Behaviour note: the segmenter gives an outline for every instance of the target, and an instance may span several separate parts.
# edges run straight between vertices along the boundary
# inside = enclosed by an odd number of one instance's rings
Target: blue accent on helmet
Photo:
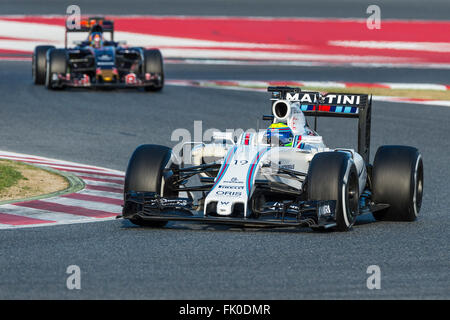
[[[292,130],[288,127],[278,127],[274,128],[268,128],[266,133],[267,143],[272,144],[270,145],[288,146],[292,146],[293,137],[294,137]]]

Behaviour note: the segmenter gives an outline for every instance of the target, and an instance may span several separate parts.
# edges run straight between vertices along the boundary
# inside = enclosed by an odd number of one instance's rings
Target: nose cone
[[[230,201],[218,201],[217,206],[217,214],[220,215],[228,216],[232,214],[232,202]]]

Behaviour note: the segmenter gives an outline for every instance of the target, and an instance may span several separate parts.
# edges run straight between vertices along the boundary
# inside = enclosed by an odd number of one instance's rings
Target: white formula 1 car
[[[272,122],[269,129],[260,132],[250,131],[242,133],[235,142],[231,133],[215,132],[212,143],[191,143],[189,161],[181,161],[172,149],[157,145],[141,145],[134,151],[127,168],[124,189],[124,205],[122,217],[138,225],[149,226],[163,226],[169,221],[193,221],[257,227],[277,227],[292,226],[345,231],[351,228],[359,214],[372,213],[377,220],[414,221],[418,215],[421,205],[423,189],[423,164],[421,155],[416,148],[405,146],[383,146],[378,149],[372,166],[369,162],[371,112],[371,97],[366,95],[308,92],[288,87],[268,87],[272,95],[272,115],[262,117]],[[326,147],[320,135],[307,124],[304,116],[320,117],[324,116],[355,118],[359,119],[358,136],[358,150]]]

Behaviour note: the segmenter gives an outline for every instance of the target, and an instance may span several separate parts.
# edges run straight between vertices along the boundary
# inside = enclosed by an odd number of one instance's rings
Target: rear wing
[[[65,39],[65,46],[67,49],[68,33],[81,32],[85,32],[89,33],[91,31],[92,27],[96,25],[100,25],[102,27],[103,31],[103,32],[107,32],[111,34],[111,41],[114,41],[114,21],[112,20],[108,20],[103,17],[88,17],[90,18],[81,19],[79,28],[69,28],[67,23],[66,22]]]
[[[358,153],[362,156],[366,163],[369,163],[370,151],[371,118],[372,96],[365,94],[354,94],[332,93],[321,94],[320,92],[307,91],[303,91],[299,88],[287,87],[268,87],[268,92],[271,92],[272,96],[271,98],[272,104],[278,100],[286,100],[292,102],[299,102],[301,109],[305,116],[324,117],[333,117],[354,118],[358,118]]]

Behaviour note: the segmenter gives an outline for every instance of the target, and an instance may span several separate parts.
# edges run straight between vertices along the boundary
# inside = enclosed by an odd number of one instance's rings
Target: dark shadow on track
[[[280,227],[276,228],[266,227],[265,228],[259,227],[240,227],[224,225],[207,224],[192,222],[169,222],[166,226],[161,228],[143,227],[135,225],[127,220],[122,220],[121,229],[126,229],[137,230],[135,229],[150,230],[154,229],[163,230],[175,230],[198,231],[228,232],[241,232],[270,233],[274,234],[279,233],[303,233],[301,234],[312,233],[320,234],[329,233],[333,233],[337,231],[331,230],[313,231],[312,229],[305,227],[300,228],[290,227]],[[370,224],[372,224],[376,222],[371,214],[367,214],[358,217],[354,226],[349,232],[351,232],[356,228]]]

